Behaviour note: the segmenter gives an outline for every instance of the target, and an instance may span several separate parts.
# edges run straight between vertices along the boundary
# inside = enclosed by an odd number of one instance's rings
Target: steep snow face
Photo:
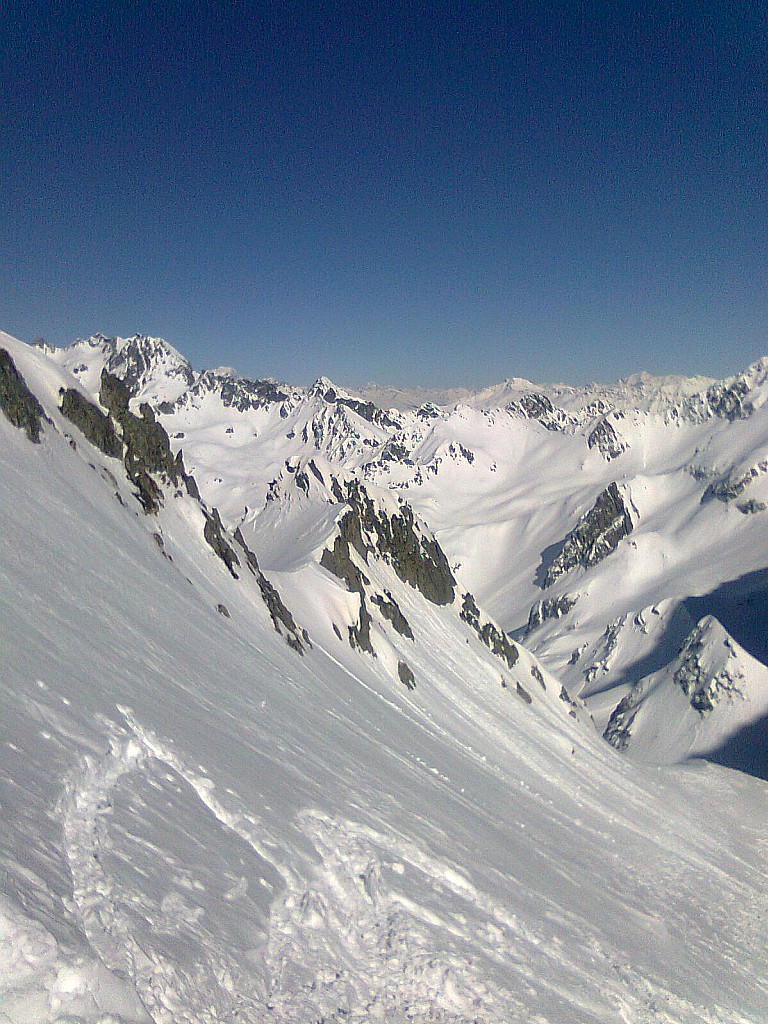
[[[11,1024],[275,1021],[530,1022],[682,1021],[698,1024],[761,1020],[768,1005],[764,904],[768,867],[758,828],[768,809],[764,784],[701,762],[669,770],[630,765],[596,735],[580,709],[562,700],[559,683],[521,647],[513,666],[503,665],[477,634],[472,606],[429,602],[384,559],[351,550],[367,595],[388,591],[411,626],[412,640],[381,613],[372,629],[374,656],[336,636],[331,624],[360,597],[317,561],[346,511],[323,466],[297,466],[281,485],[284,495],[245,525],[264,536],[265,567],[271,516],[295,530],[297,557],[270,574],[314,644],[301,656],[277,634],[258,589],[235,577],[203,536],[203,513],[190,496],[168,495],[155,515],[145,514],[118,459],[100,453],[59,414],[59,390],[77,386],[45,356],[3,336],[15,364],[48,416],[38,445],[0,414],[0,518],[7,541],[0,549],[0,609],[4,703],[0,731],[0,790],[5,818],[0,843],[0,1008]],[[407,654],[417,687],[400,677],[393,651]],[[294,478],[302,469],[314,483],[305,491]],[[381,507],[395,513],[400,502],[384,496]]]

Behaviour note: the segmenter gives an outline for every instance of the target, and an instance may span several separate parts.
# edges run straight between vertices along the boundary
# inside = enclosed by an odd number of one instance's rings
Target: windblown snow
[[[0,744],[0,1020],[5,1024],[152,1024],[416,1022],[420,1024],[760,1024],[768,1018],[768,791],[749,741],[768,714],[764,620],[768,542],[762,522],[768,500],[767,363],[727,381],[630,379],[608,389],[539,388],[516,379],[456,404],[380,407],[375,392],[354,393],[322,379],[309,389],[241,378],[228,368],[199,374],[161,338],[90,339],[63,350],[33,348],[0,334],[0,465],[2,693]],[[90,403],[76,423],[61,412],[68,388]],[[121,456],[95,443],[113,431]],[[131,411],[121,411],[119,380],[129,389]]]

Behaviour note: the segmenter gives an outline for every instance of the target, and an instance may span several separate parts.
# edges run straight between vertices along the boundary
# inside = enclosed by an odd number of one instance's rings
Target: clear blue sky
[[[731,373],[768,350],[768,5],[756,2],[624,3],[352,3],[31,2],[0,5],[2,91],[0,111],[0,327],[28,341],[39,334],[60,345],[95,332],[162,334],[200,367],[230,363],[244,373],[307,382],[322,373],[344,383],[484,384],[517,374],[539,380],[608,380],[633,371]]]

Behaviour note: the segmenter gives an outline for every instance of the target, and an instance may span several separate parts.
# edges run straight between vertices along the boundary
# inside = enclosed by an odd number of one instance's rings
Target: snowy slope
[[[44,355],[3,336],[0,340],[49,415],[38,446],[0,415],[0,500],[4,537],[0,565],[3,695],[0,783],[3,813],[0,925],[0,1011],[6,1021],[352,1021],[723,1022],[760,1022],[768,1009],[765,916],[767,852],[760,835],[768,804],[763,783],[701,762],[667,770],[634,767],[599,738],[580,710],[560,700],[558,684],[522,649],[512,668],[501,665],[451,605],[435,605],[393,574],[393,563],[368,555],[369,587],[389,590],[414,628],[412,641],[376,621],[373,657],[334,635],[330,611],[356,598],[315,557],[333,539],[344,503],[290,484],[291,499],[272,506],[293,530],[295,559],[257,551],[313,645],[301,657],[277,634],[256,588],[233,576],[205,543],[194,501],[167,495],[157,518],[143,512],[119,462],[99,453],[57,413],[59,388],[73,385]],[[396,644],[411,656],[417,689],[401,684],[388,653]]]
[[[672,658],[683,639],[674,629],[649,628],[650,609],[668,605],[673,618],[684,601],[702,601],[698,616],[713,614],[758,658],[768,659],[768,650],[754,625],[734,612],[730,589],[755,588],[753,621],[768,609],[768,592],[759,575],[768,565],[768,536],[762,525],[768,502],[768,361],[762,360],[731,379],[628,377],[614,385],[540,386],[516,377],[491,388],[432,397],[462,399],[460,405],[414,407],[401,395],[403,412],[378,408],[370,398],[394,401],[397,396],[372,387],[357,397],[322,378],[310,389],[292,388],[268,379],[250,382],[228,371],[197,374],[179,390],[191,370],[174,349],[157,339],[95,339],[49,353],[59,364],[75,369],[94,395],[102,365],[127,378],[138,398],[151,401],[207,497],[233,528],[263,513],[272,485],[286,470],[319,458],[339,474],[352,473],[367,485],[399,493],[436,533],[462,589],[470,591],[504,628],[521,636],[572,692],[587,697],[601,731],[620,700],[662,649]],[[272,542],[285,548],[286,534]]]

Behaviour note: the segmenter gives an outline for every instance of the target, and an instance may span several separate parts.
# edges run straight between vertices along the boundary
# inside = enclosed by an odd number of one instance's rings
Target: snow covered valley
[[[0,746],[0,1023],[5,1024],[428,1022],[435,1024],[762,1024],[768,1017],[768,808],[764,732],[768,695],[765,639],[768,475],[767,365],[757,364],[732,382],[635,380],[603,389],[537,389],[519,380],[451,405],[386,410],[325,380],[306,390],[219,373],[199,374],[159,339],[90,339],[65,350],[38,350],[0,334],[0,459],[2,706]]]

